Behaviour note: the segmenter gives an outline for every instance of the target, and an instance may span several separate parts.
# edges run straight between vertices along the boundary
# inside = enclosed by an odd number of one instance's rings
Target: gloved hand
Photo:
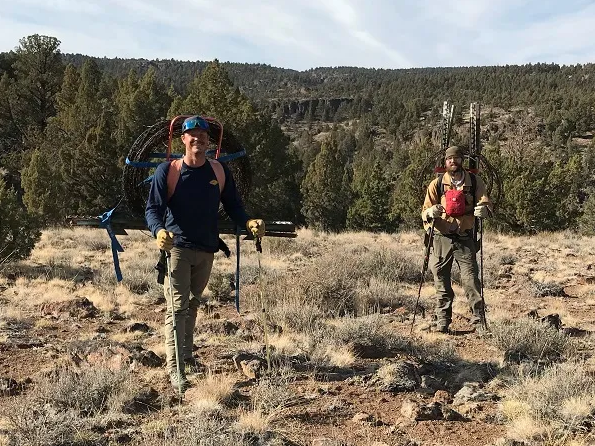
[[[251,219],[246,223],[246,227],[249,233],[250,233],[257,237],[263,237],[265,234],[265,224],[263,220],[261,219]]]
[[[169,251],[173,248],[173,239],[174,235],[173,232],[169,232],[164,229],[160,229],[157,234],[156,243],[160,250]]]
[[[474,209],[474,216],[478,218],[486,218],[490,216],[490,211],[487,205],[477,205]]]
[[[444,209],[441,204],[437,204],[432,206],[424,211],[424,217],[425,221],[430,221],[436,218],[440,218],[443,212],[444,212]]]

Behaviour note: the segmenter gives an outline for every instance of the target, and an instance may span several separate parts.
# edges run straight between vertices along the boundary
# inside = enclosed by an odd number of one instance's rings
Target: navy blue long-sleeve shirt
[[[145,214],[148,227],[154,237],[161,228],[174,233],[174,246],[189,248],[214,253],[218,251],[219,231],[218,233],[219,205],[220,201],[225,211],[238,226],[244,227],[249,218],[245,211],[230,170],[222,163],[225,174],[224,188],[221,192],[214,172],[208,160],[201,167],[189,167],[183,162],[179,179],[173,195],[168,202],[167,195],[167,176],[170,166],[169,162],[162,163],[157,168],[152,181]]]

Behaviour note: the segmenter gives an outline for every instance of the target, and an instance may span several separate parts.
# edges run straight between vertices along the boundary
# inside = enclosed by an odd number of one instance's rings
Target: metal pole
[[[484,265],[483,256],[484,252],[483,247],[483,219],[479,217],[480,241],[480,282],[481,286],[480,289],[480,293],[482,304],[482,309],[481,311],[482,315],[482,319],[481,323],[486,331],[488,330],[487,321],[485,310],[484,287]]]
[[[240,314],[240,228],[238,225],[236,228],[236,264],[235,287],[235,303],[236,311]]]
[[[175,315],[174,306],[173,290],[172,281],[171,258],[171,253],[166,251],[166,259],[168,275],[168,279],[170,302],[169,302],[171,311],[172,321],[172,327],[174,336],[174,340],[175,356],[177,373],[178,383],[178,391],[180,395],[180,399],[183,395],[182,382],[182,375],[180,363],[180,359],[178,339],[176,319]]]
[[[431,247],[432,247],[434,234],[435,220],[432,220],[432,222],[429,233],[428,242],[426,247],[424,260],[417,297],[414,309],[414,313],[410,331],[410,334],[412,334],[416,318],[417,311],[419,304],[422,286],[423,286],[425,275],[428,267]]]
[[[261,301],[262,320],[267,364],[267,373],[270,374],[271,370],[270,349],[268,337],[267,310],[264,296],[262,290],[262,279],[261,274],[262,270],[261,265],[261,255],[262,251],[261,238],[257,234],[256,229],[253,233],[257,253],[258,265],[258,273],[259,293]]]

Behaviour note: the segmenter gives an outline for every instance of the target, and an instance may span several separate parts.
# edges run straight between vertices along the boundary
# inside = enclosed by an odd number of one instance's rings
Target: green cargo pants
[[[483,311],[480,292],[479,269],[476,257],[476,250],[473,238],[467,235],[455,236],[445,236],[436,232],[433,242],[433,252],[431,262],[431,269],[433,273],[436,291],[436,304],[435,313],[437,329],[446,329],[452,321],[452,306],[454,295],[451,283],[451,272],[454,259],[459,264],[462,286],[466,295],[472,316],[470,321],[475,324],[481,322]]]
[[[173,291],[173,302],[176,324],[177,340],[179,348],[181,370],[184,371],[184,359],[192,359],[193,337],[200,297],[206,286],[212,269],[214,254],[185,248],[174,247],[171,251],[171,280]],[[169,281],[169,277],[165,277],[164,288],[167,305],[167,309],[165,321],[165,335],[166,361],[168,372],[172,373],[176,371],[175,350]]]

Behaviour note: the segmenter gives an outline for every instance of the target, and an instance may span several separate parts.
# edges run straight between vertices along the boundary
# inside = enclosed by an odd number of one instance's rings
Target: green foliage
[[[25,191],[23,201],[29,211],[38,215],[41,221],[57,221],[60,215],[60,206],[57,206],[58,200],[62,192],[62,188],[59,182],[60,178],[59,174],[56,170],[56,166],[52,163],[48,163],[48,156],[44,154],[41,150],[37,149],[32,152],[31,158],[27,166],[23,171],[21,180],[22,186]]]
[[[326,231],[339,231],[345,228],[347,213],[350,197],[350,173],[347,164],[347,154],[340,150],[337,135],[333,134],[323,142],[320,151],[308,169],[302,185],[302,193],[304,197],[302,211],[308,224]]]
[[[362,172],[358,172],[359,180],[353,182],[352,188],[356,198],[349,208],[347,216],[347,226],[349,229],[370,231],[375,232],[386,231],[390,231],[393,225],[391,219],[389,205],[389,199],[392,186],[390,182],[385,179],[382,167],[378,161],[371,168],[366,169]],[[356,176],[354,171],[354,178],[358,178]]]
[[[69,215],[97,215],[115,204],[120,193],[121,161],[125,151],[119,144],[115,136],[115,125],[109,91],[109,83],[103,79],[103,75],[94,61],[88,61],[82,68],[80,75],[70,66],[66,71],[62,88],[58,98],[58,113],[50,122],[44,133],[44,140],[33,155],[29,164],[23,171],[23,185],[25,189],[25,201],[29,209],[42,215],[45,221],[56,221]],[[45,164],[41,159],[41,153],[46,154]],[[49,158],[52,162],[47,164]]]
[[[580,231],[583,235],[594,236],[595,234],[595,191],[591,191],[587,199],[583,204],[582,213],[578,221],[578,227]]]
[[[421,208],[428,184],[435,176],[429,168],[434,166],[432,156],[436,150],[433,146],[430,138],[424,135],[420,135],[409,143],[403,146],[393,160],[391,168],[396,178],[391,200],[391,207],[393,218],[399,222],[401,227],[408,228],[419,228],[421,223]]]
[[[20,39],[20,46],[15,50],[16,60],[13,66],[15,73],[15,79],[11,91],[11,105],[19,128],[27,140],[36,132],[43,131],[49,118],[55,113],[55,97],[60,88],[62,80],[62,74],[64,69],[59,49],[60,41],[54,37],[35,35]]]
[[[26,258],[29,255],[40,235],[37,221],[33,215],[29,214],[21,203],[15,190],[7,186],[6,182],[0,177],[0,263]]]
[[[55,113],[56,94],[59,90],[64,69],[59,49],[60,41],[53,37],[36,35],[20,39],[20,44],[7,60],[13,63],[6,69],[0,80],[0,162],[13,176],[9,181],[14,187],[19,187],[18,172],[21,168],[23,153],[36,145],[51,116]]]
[[[166,116],[171,100],[163,85],[156,78],[156,73],[154,69],[149,69],[142,78],[138,79],[135,72],[131,71],[127,77],[118,81],[118,86],[115,95],[116,106],[118,110],[117,127],[117,142],[122,145],[128,145],[149,125]]]
[[[29,209],[48,221],[60,221],[66,214],[98,213],[113,205],[120,195],[119,182],[124,156],[144,127],[167,115],[196,113],[216,117],[245,145],[252,168],[252,191],[244,198],[250,215],[289,220],[335,231],[347,228],[380,231],[420,227],[420,210],[426,185],[432,178],[440,107],[445,97],[457,106],[452,141],[465,145],[468,138],[462,112],[472,100],[486,104],[482,118],[483,152],[499,172],[505,192],[488,224],[503,231],[528,232],[577,228],[589,234],[595,206],[595,145],[585,148],[585,141],[595,129],[595,65],[559,66],[555,64],[531,64],[519,66],[396,70],[379,70],[348,67],[314,69],[302,72],[253,64],[102,59],[61,54],[57,38],[35,35],[22,39],[14,52],[0,54],[0,163],[6,171],[3,179],[17,190]],[[333,124],[332,136],[320,148],[321,133],[330,132]]]
[[[300,193],[296,177],[299,170],[299,162],[297,156],[289,149],[289,139],[272,119],[258,112],[247,97],[239,92],[230,80],[226,71],[216,59],[199,75],[193,80],[186,98],[175,98],[169,112],[170,116],[185,114],[200,114],[214,117],[224,122],[224,128],[232,130],[246,148],[252,167],[252,190],[249,196],[245,198],[247,208],[251,214],[264,218],[288,219],[295,221],[300,221],[299,211]]]

